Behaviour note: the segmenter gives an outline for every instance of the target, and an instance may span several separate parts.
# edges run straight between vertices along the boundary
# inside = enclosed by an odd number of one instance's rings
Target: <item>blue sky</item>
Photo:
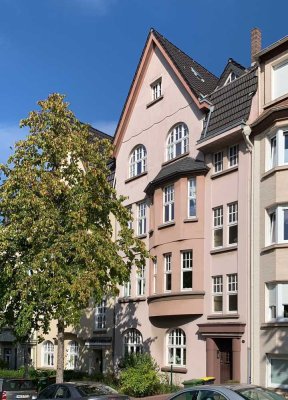
[[[262,47],[267,46],[288,34],[287,22],[288,0],[207,0],[203,1],[191,0],[0,0],[0,162],[5,162],[16,140],[24,136],[25,132],[18,128],[20,119],[26,117],[30,111],[37,108],[36,102],[47,97],[49,93],[58,92],[65,94],[72,110],[81,121],[86,122],[107,133],[113,134],[150,27],[154,27],[168,39],[213,73],[219,76],[229,57],[248,67],[250,63],[250,30],[257,25],[262,31]]]

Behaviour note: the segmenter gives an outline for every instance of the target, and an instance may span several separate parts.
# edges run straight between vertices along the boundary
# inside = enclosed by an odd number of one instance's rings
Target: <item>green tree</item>
[[[58,333],[57,382],[63,381],[64,353],[64,337],[65,325],[78,325],[82,310],[89,306],[92,298],[97,304],[104,295],[116,294],[118,285],[128,280],[132,265],[141,266],[148,255],[142,243],[133,236],[133,232],[128,227],[129,213],[107,179],[110,173],[108,162],[112,154],[112,146],[109,140],[102,140],[92,137],[87,126],[79,122],[69,108],[62,95],[56,93],[48,96],[46,100],[38,102],[40,109],[29,114],[28,118],[21,121],[20,126],[28,127],[30,132],[26,139],[17,143],[14,154],[10,157],[6,165],[1,165],[2,177],[0,188],[0,242],[1,287],[0,305],[3,318],[1,322],[12,325],[18,337],[25,337],[32,329],[48,332],[51,319],[57,319]],[[116,228],[117,236],[112,238]]]

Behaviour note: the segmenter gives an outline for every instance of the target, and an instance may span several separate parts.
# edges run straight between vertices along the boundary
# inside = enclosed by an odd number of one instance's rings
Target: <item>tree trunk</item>
[[[64,328],[65,328],[64,324],[64,320],[60,319],[59,318],[57,325],[58,330],[57,337],[58,344],[57,347],[57,362],[56,379],[56,383],[62,383],[64,378]]]
[[[26,341],[24,344],[24,378],[29,378],[29,364],[28,349],[28,345]]]

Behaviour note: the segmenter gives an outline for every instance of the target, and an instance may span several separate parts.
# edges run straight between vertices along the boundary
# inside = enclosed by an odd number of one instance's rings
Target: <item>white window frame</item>
[[[218,206],[213,209],[213,248],[222,248],[224,243],[224,238],[223,219],[223,206]],[[215,236],[217,231],[222,231],[222,244],[221,244],[217,246],[215,244],[215,240],[216,236]]]
[[[167,145],[166,160],[168,161],[188,152],[189,148],[189,133],[188,128],[185,123],[180,123],[176,125],[170,130],[170,131],[167,138]]]
[[[270,245],[284,243],[288,243],[288,204],[286,205],[279,205],[267,210],[267,219],[266,240],[266,245]]]
[[[213,313],[220,314],[222,314],[224,309],[224,304],[223,299],[224,301],[223,294],[223,277],[222,275],[212,276],[212,307]],[[221,299],[222,310],[216,310],[215,307],[215,301],[216,297]]]
[[[123,335],[123,355],[138,354],[143,352],[143,340],[142,335],[137,329],[133,328],[126,330]]]
[[[124,283],[123,286],[123,297],[131,297],[131,282],[129,279],[129,281]]]
[[[106,328],[106,323],[107,305],[107,300],[104,298],[99,302],[95,308],[95,330],[107,329]]]
[[[137,269],[136,280],[136,288],[137,286],[136,292],[137,296],[143,296],[145,293],[145,267],[142,265],[141,267]]]
[[[159,78],[151,84],[152,101],[154,101],[161,97],[162,95],[162,78]]]
[[[176,328],[169,331],[167,335],[167,365],[180,366],[185,367],[186,365],[186,336],[185,332],[181,329],[180,328]]]
[[[227,275],[227,309],[228,313],[237,313],[238,311],[238,275],[236,274],[231,274]],[[236,296],[237,300],[237,306],[236,310],[230,310],[230,297],[232,296]]]
[[[66,368],[70,370],[77,370],[79,367],[79,343],[76,341],[71,341],[68,343],[67,350],[67,359]]]
[[[277,64],[272,66],[272,96],[271,100],[274,100],[288,94],[288,86],[287,77],[286,75],[288,71],[288,61],[287,59]],[[285,67],[284,76],[282,75],[280,82],[279,79],[279,75],[281,71]],[[282,73],[283,75],[283,70]],[[277,83],[276,81],[277,78]]]
[[[279,166],[283,166],[288,165],[288,128],[287,126],[272,132],[268,137],[267,140],[266,155],[267,153],[266,164],[266,171],[275,168]]]
[[[193,284],[193,251],[191,250],[186,250],[181,252],[181,290],[183,291],[188,290],[192,290]],[[185,279],[184,276],[188,274],[191,275],[191,286],[187,287],[184,287],[184,283]]]
[[[188,179],[188,218],[196,218],[197,212],[197,200],[196,181],[196,177],[192,177]]]
[[[239,148],[238,144],[236,145],[230,146],[228,149],[228,164],[229,168],[231,168],[235,166],[238,166],[239,158]]]
[[[133,225],[132,212],[132,205],[131,205],[127,206],[128,213],[129,212],[131,215],[131,219],[129,219],[128,223],[128,227],[129,229],[133,229]]]
[[[132,151],[129,160],[129,178],[132,178],[140,175],[145,172],[146,172],[147,164],[147,153],[146,149],[144,145],[137,145]]]
[[[270,282],[266,284],[266,322],[288,322],[288,282]]]
[[[173,222],[175,217],[175,197],[174,184],[164,187],[163,192],[163,222],[166,223]]]
[[[168,254],[164,254],[164,291],[167,292],[171,292],[172,288],[172,254],[170,253]],[[170,289],[169,287],[170,285]]]
[[[147,233],[147,206],[146,201],[144,201],[142,202],[137,204],[137,233],[139,236],[144,235]]]
[[[42,344],[42,365],[46,367],[53,367],[54,365],[54,345],[51,341],[47,340]]]
[[[153,257],[153,293],[156,294],[157,290],[157,280],[158,268],[157,257],[155,257],[157,256]]]
[[[218,173],[223,171],[224,164],[223,161],[223,151],[220,151],[215,153],[214,152],[213,157],[214,173]]]
[[[275,383],[276,382],[272,382],[272,360],[286,360],[287,362],[287,367],[288,365],[288,354],[268,354],[267,357],[267,386],[277,388],[286,389],[288,388],[288,384],[279,384],[279,382]],[[281,368],[283,371],[283,379],[287,381],[287,368],[283,369]]]
[[[237,244],[238,242],[238,202],[234,202],[227,205],[228,207],[228,231],[227,235],[228,243],[229,247],[231,244],[232,246]],[[235,229],[236,226],[237,232],[237,240],[235,241],[230,241],[230,229],[231,231]]]

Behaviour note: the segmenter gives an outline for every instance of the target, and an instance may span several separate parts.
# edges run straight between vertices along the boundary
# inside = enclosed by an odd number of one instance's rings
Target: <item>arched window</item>
[[[48,367],[54,366],[54,344],[50,341],[46,340],[42,345],[42,354],[43,366],[50,366]]]
[[[129,165],[129,177],[131,178],[141,174],[142,173],[146,171],[146,163],[147,155],[146,148],[142,145],[138,145],[140,146],[135,147],[132,152],[130,156]]]
[[[167,153],[166,157],[167,161],[168,161],[188,151],[189,147],[189,134],[187,126],[183,123],[182,123],[175,125],[170,131],[168,135],[167,142]]]
[[[123,339],[124,337],[124,355],[127,355],[135,353],[142,353],[142,349],[143,341],[141,333],[136,329],[133,328],[128,330],[124,333]]]
[[[68,344],[67,355],[67,369],[75,370],[78,369],[79,355],[79,346],[78,342],[74,341],[70,341]]]
[[[167,348],[168,350],[167,354],[168,358],[168,364],[173,365],[181,366],[185,366],[186,364],[186,336],[183,330],[179,328],[171,330],[168,334],[168,344]]]

